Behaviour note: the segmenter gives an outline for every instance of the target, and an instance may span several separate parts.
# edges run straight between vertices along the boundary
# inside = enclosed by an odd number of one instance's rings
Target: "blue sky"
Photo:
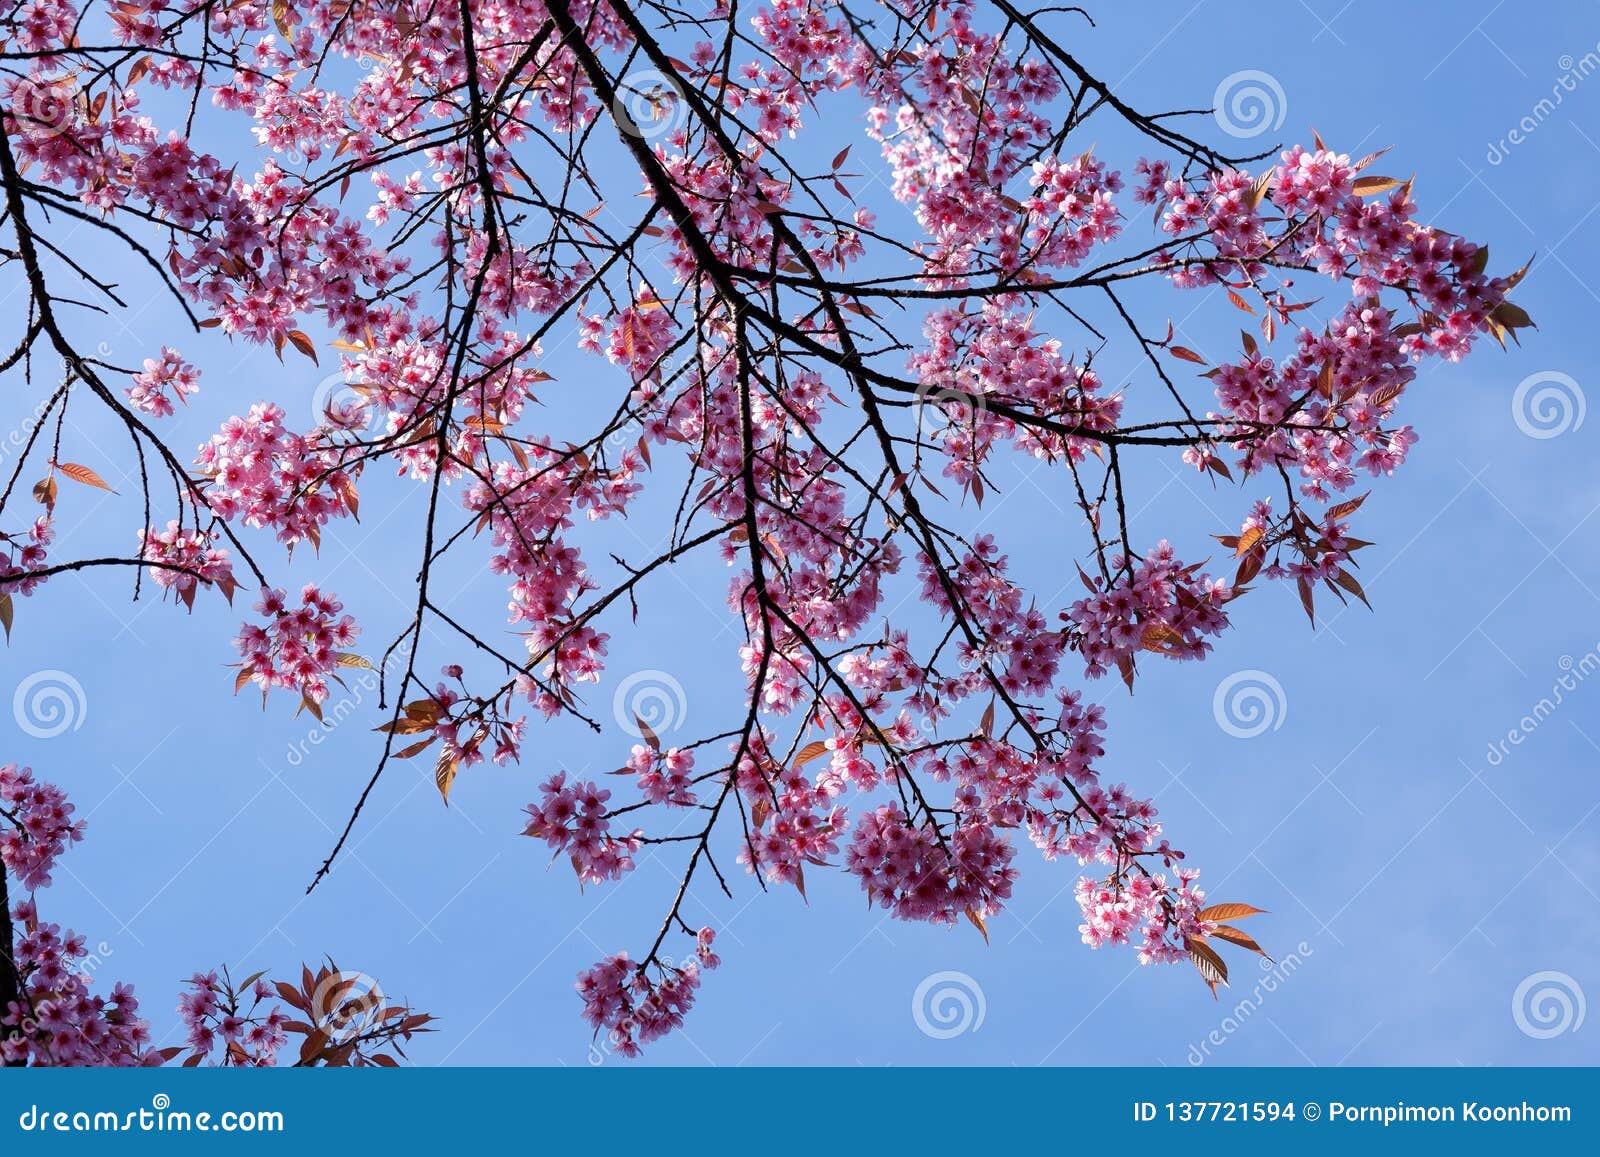
[[[1105,775],[1157,795],[1172,838],[1203,870],[1212,896],[1271,909],[1250,931],[1285,964],[1271,972],[1237,956],[1235,988],[1215,1004],[1188,968],[1139,969],[1126,951],[1089,952],[1078,942],[1073,867],[1018,854],[1024,877],[990,936],[885,922],[840,875],[809,877],[810,902],[735,878],[735,900],[698,891],[689,918],[719,927],[724,968],[709,977],[685,1033],[651,1048],[649,1062],[674,1064],[1568,1064],[1600,1061],[1600,1025],[1531,1036],[1513,1010],[1519,987],[1600,994],[1600,677],[1578,680],[1555,711],[1523,723],[1563,673],[1600,664],[1600,488],[1593,466],[1600,415],[1579,423],[1577,406],[1599,388],[1592,353],[1600,240],[1600,75],[1582,76],[1600,52],[1600,4],[1570,0],[1528,8],[1485,0],[1394,4],[1303,0],[1247,26],[1231,4],[1089,5],[1098,29],[1072,24],[1071,48],[1137,106],[1204,106],[1225,77],[1256,69],[1277,81],[1283,125],[1245,144],[1322,137],[1354,155],[1393,144],[1384,170],[1417,179],[1424,217],[1491,246],[1498,268],[1539,258],[1517,296],[1541,327],[1505,355],[1487,344],[1461,366],[1428,365],[1406,403],[1422,439],[1401,475],[1380,484],[1362,512],[1363,582],[1377,610],[1328,608],[1312,630],[1290,589],[1259,589],[1205,664],[1147,665],[1135,697],[1106,681],[1091,690],[1110,710]],[[233,698],[228,644],[239,617],[209,599],[191,617],[151,599],[130,606],[126,574],[59,579],[19,606],[13,642],[0,659],[0,694],[42,671],[66,671],[83,689],[79,727],[48,739],[24,734],[0,711],[1,759],[28,763],[71,793],[91,827],[42,898],[50,914],[104,944],[104,975],[134,982],[162,1033],[182,977],[213,962],[286,971],[325,952],[441,1018],[441,1029],[412,1052],[424,1064],[617,1064],[590,1051],[571,978],[603,953],[647,945],[676,884],[677,859],[647,857],[626,881],[585,894],[521,831],[520,812],[549,770],[600,773],[621,763],[628,744],[563,724],[533,729],[522,768],[474,768],[442,808],[423,762],[388,773],[338,870],[309,899],[302,894],[372,765],[376,695],[365,691],[350,722],[314,745],[288,702]],[[724,607],[725,571],[710,563],[690,566],[645,602],[637,629],[613,625],[610,674],[590,702],[604,716],[616,683],[634,671],[665,671],[684,688],[684,731],[719,730],[737,707],[736,638]],[[369,654],[406,620],[418,546],[411,484],[373,479],[363,489],[363,525],[282,573],[325,581],[364,621]],[[323,372],[210,336],[181,345],[207,372],[199,399],[166,426],[176,446],[199,444],[224,416],[266,396],[305,425]],[[1020,466],[981,516],[1045,597],[1059,590],[1081,536],[1050,492],[1060,481]],[[1173,459],[1140,463],[1136,541],[1176,533],[1199,555],[1207,534],[1236,528],[1246,496],[1198,481]],[[60,557],[130,541],[137,506],[124,497],[64,496]],[[1226,678],[1258,670],[1281,688],[1271,729],[1242,739],[1218,726],[1212,698]],[[157,301],[94,334],[118,361],[136,361],[176,336],[174,311]],[[912,1011],[919,985],[943,972],[983,1011],[954,1036],[924,1033]],[[1189,346],[1224,350],[1238,323],[1214,302],[1164,291],[1149,308],[1172,311]],[[436,588],[492,625],[504,600],[500,583],[465,556]],[[600,366],[568,345],[548,351],[554,423]],[[1571,401],[1562,433],[1532,437],[1516,419],[1519,383]],[[848,119],[830,117],[823,156],[853,139],[852,166],[870,178],[881,166]],[[79,407],[80,460],[121,455],[112,427]],[[660,534],[649,507],[619,532],[641,558]],[[1099,152],[1130,171],[1134,157],[1109,129]],[[0,413],[11,423],[30,407],[8,390]],[[1514,727],[1522,741],[1490,755]],[[1109,380],[1136,367],[1108,360]]]

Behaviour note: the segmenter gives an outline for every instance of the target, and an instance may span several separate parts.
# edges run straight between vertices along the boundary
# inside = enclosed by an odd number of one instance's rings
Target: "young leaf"
[[[60,472],[72,480],[81,484],[101,489],[113,494],[117,492],[110,486],[93,470],[87,467],[76,463],[65,462],[55,464]]]
[[[454,780],[459,770],[459,761],[446,750],[440,753],[436,765],[435,780],[443,801],[448,806],[449,793]]]
[[[299,330],[292,330],[287,335],[288,341],[301,353],[312,360],[314,364],[320,365],[316,352],[314,344],[308,335]]]
[[[818,740],[807,744],[797,753],[794,767],[798,769],[803,767],[808,763],[826,754],[829,750],[826,741]]]
[[[966,918],[981,932],[987,946],[990,942],[986,920],[982,913],[976,909],[966,909],[965,914]]]
[[[1185,942],[1189,958],[1211,990],[1214,998],[1217,998],[1217,984],[1226,986],[1228,982],[1228,974],[1226,964],[1208,944],[1197,938],[1190,938]]]
[[[1405,183],[1395,178],[1379,176],[1359,177],[1352,185],[1352,191],[1358,196],[1372,196],[1399,188]]]
[[[1257,942],[1247,934],[1236,928],[1225,924],[1214,929],[1212,933],[1214,937],[1245,948],[1264,957],[1268,956]]]
[[[1210,923],[1238,920],[1256,914],[1266,914],[1266,911],[1244,903],[1223,903],[1210,906],[1197,913],[1198,919]]]

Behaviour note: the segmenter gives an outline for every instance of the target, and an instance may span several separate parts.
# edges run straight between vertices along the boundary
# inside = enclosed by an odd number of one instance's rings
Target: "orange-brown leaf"
[[[965,914],[966,918],[980,931],[987,945],[990,941],[985,917],[976,909],[966,909]]]
[[[1209,987],[1215,998],[1217,984],[1227,985],[1228,980],[1227,966],[1220,956],[1202,940],[1195,938],[1190,938],[1185,942],[1189,958]]]
[[[1206,922],[1219,922],[1236,920],[1257,914],[1266,914],[1264,910],[1242,903],[1224,903],[1209,906],[1197,913],[1199,919]]]
[[[451,787],[459,769],[459,762],[447,751],[442,751],[436,764],[435,780],[443,801],[448,807],[448,799]]]
[[[288,341],[301,353],[311,359],[314,364],[320,364],[316,352],[314,344],[309,336],[301,331],[293,330],[287,334]]]
[[[825,741],[819,740],[807,744],[796,754],[795,769],[804,767],[808,763],[826,754],[829,749]]]
[[[1382,176],[1369,176],[1358,178],[1352,185],[1352,191],[1359,196],[1371,196],[1387,192],[1402,186],[1405,182],[1395,178]]]
[[[116,493],[94,470],[80,464],[67,462],[55,464],[60,472],[72,480],[81,484],[101,489],[111,493]]]
[[[1266,953],[1255,940],[1246,933],[1231,926],[1223,925],[1214,929],[1212,933],[1214,937],[1247,949],[1265,957]]]

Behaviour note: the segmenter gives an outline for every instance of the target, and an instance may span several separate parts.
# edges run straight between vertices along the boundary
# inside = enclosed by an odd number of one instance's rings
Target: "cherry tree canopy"
[[[431,761],[443,797],[479,761],[525,762],[539,777],[525,827],[591,885],[619,878],[652,843],[682,863],[659,926],[579,977],[584,1016],[627,1054],[680,1023],[716,951],[681,912],[690,888],[805,887],[806,869],[840,868],[896,918],[985,928],[1009,898],[1023,846],[1087,866],[1077,890],[1088,945],[1130,944],[1145,962],[1191,961],[1213,988],[1228,975],[1217,942],[1260,951],[1232,922],[1255,908],[1209,903],[1140,792],[1102,779],[1104,715],[1085,693],[1135,685],[1141,664],[1203,658],[1252,585],[1282,580],[1314,615],[1320,598],[1366,599],[1353,570],[1363,483],[1400,467],[1416,437],[1401,411],[1421,358],[1461,359],[1484,332],[1501,341],[1529,323],[1481,246],[1418,221],[1412,184],[1313,139],[1265,157],[1230,156],[1205,141],[1210,118],[1135,109],[1079,61],[1093,41],[1087,13],[994,0],[91,0],[10,0],[0,34],[1,260],[26,291],[0,364],[40,416],[0,491],[0,619],[47,618],[63,572],[118,566],[181,603],[242,592],[236,686],[316,713],[344,668],[378,667],[386,686],[381,751],[317,880],[332,868],[375,783],[405,759]],[[702,734],[669,746],[642,718],[619,734],[586,706],[586,689],[607,679],[607,642],[645,608],[675,598],[662,573],[699,554],[721,556],[747,694]],[[363,477],[382,467],[413,480],[417,559],[414,612],[393,636],[364,635],[331,590],[275,586],[285,550],[311,551],[358,517]],[[267,344],[285,358],[336,359],[349,388],[305,429],[279,399],[250,396],[198,451],[164,438],[161,421],[203,387],[193,350],[220,342]],[[1082,579],[1074,597],[1053,601],[1010,578],[1006,543],[974,529],[1007,457],[1043,462],[1082,518],[1050,529]],[[105,407],[125,426],[142,485],[123,557],[59,558],[51,543],[74,488],[107,486],[64,436],[68,407]],[[94,252],[112,245],[131,255],[185,310],[188,329],[151,336],[143,365],[116,365],[83,339],[97,312],[125,307]],[[1236,503],[1234,522],[1133,539],[1133,458],[1179,458]],[[1182,345],[1144,286],[1226,299],[1245,330],[1220,359]],[[587,722],[614,777],[591,783],[522,755],[529,728],[561,715]],[[505,579],[505,610],[448,605],[430,581],[443,558],[472,554]],[[651,558],[606,531],[654,487],[675,513]],[[542,368],[546,349],[571,340],[595,359],[594,383],[581,391]],[[1141,359],[1131,382],[1112,389],[1093,364],[1112,345]],[[578,438],[556,433],[597,400],[604,413]],[[1139,144],[1125,156],[1096,155],[1096,133]]]

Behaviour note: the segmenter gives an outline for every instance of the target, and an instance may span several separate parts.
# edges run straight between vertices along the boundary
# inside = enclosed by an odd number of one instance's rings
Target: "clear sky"
[[[1250,69],[1271,74],[1283,124],[1246,145],[1322,137],[1352,155],[1395,146],[1380,168],[1416,181],[1424,217],[1490,246],[1498,269],[1538,258],[1518,297],[1541,327],[1505,355],[1486,343],[1462,366],[1429,365],[1404,404],[1422,439],[1402,473],[1380,484],[1362,512],[1363,582],[1377,610],[1328,608],[1313,631],[1289,588],[1260,588],[1205,665],[1146,664],[1136,697],[1107,680],[1092,689],[1110,712],[1105,775],[1157,795],[1172,838],[1202,870],[1212,896],[1270,908],[1250,929],[1282,963],[1270,972],[1237,955],[1235,987],[1215,1003],[1189,968],[1139,969],[1127,951],[1090,952],[1079,943],[1070,864],[1045,865],[1024,845],[1017,896],[990,936],[886,922],[840,874],[809,877],[810,902],[734,877],[735,900],[698,891],[688,918],[718,927],[724,968],[708,977],[685,1032],[648,1050],[649,1062],[684,1064],[1562,1064],[1600,1061],[1600,1024],[1540,1035],[1538,990],[1600,995],[1600,488],[1594,468],[1600,413],[1578,417],[1600,384],[1593,357],[1600,250],[1600,4],[1589,2],[1307,0],[1247,10],[1219,2],[1091,3],[1097,30],[1063,18],[1074,52],[1144,108],[1205,106],[1223,79]],[[372,767],[376,697],[367,693],[348,724],[315,745],[289,703],[231,696],[233,614],[212,597],[189,617],[168,603],[129,603],[127,574],[58,579],[19,606],[12,645],[0,654],[0,696],[42,671],[66,671],[82,689],[81,727],[47,739],[25,734],[0,710],[0,759],[26,763],[69,790],[91,827],[42,898],[49,914],[104,944],[104,975],[133,982],[163,1034],[183,976],[211,963],[286,971],[325,952],[442,1019],[412,1055],[426,1064],[622,1063],[590,1052],[571,980],[602,953],[647,945],[676,884],[677,855],[647,856],[625,881],[584,895],[541,846],[521,837],[520,811],[552,769],[599,774],[622,763],[628,744],[565,725],[532,728],[522,768],[474,768],[442,808],[423,760],[389,772],[335,874],[309,899],[302,893]],[[633,629],[613,625],[610,674],[589,702],[604,717],[617,683],[636,671],[664,671],[684,688],[684,732],[721,730],[737,708],[736,641],[720,566],[703,565],[660,587]],[[364,623],[369,654],[406,621],[419,545],[412,485],[373,478],[363,487],[362,518],[289,572],[335,589]],[[184,449],[256,398],[277,398],[304,427],[322,371],[228,345],[215,333],[180,346],[207,371],[201,395],[165,427]],[[1060,482],[1022,467],[980,516],[1048,600],[1083,538],[1050,491]],[[1207,534],[1236,530],[1245,497],[1201,483],[1178,462],[1152,458],[1139,469],[1148,504],[1134,514],[1135,540],[1178,532],[1197,556]],[[62,503],[60,558],[107,544],[129,550],[137,504],[123,484],[120,500],[77,494]],[[1241,739],[1217,723],[1213,696],[1238,671],[1281,691],[1265,732]],[[101,334],[114,360],[133,363],[177,337],[172,309],[155,300]],[[1152,308],[1172,311],[1191,347],[1230,349],[1237,316],[1168,292]],[[982,1013],[952,1036],[919,1028],[915,997],[955,984]],[[602,366],[568,344],[549,349],[552,422]],[[505,599],[499,580],[463,565],[438,589],[491,624]],[[882,166],[851,120],[834,116],[822,155],[853,140],[852,164],[869,184]],[[79,458],[124,459],[111,427],[78,408]],[[1569,403],[1553,437],[1528,408],[1548,388]],[[639,557],[661,536],[647,513],[629,523]],[[1525,720],[1569,668],[1573,686],[1554,710]],[[1108,134],[1098,153],[1130,171],[1135,157]],[[10,430],[29,407],[10,389],[0,404]]]

